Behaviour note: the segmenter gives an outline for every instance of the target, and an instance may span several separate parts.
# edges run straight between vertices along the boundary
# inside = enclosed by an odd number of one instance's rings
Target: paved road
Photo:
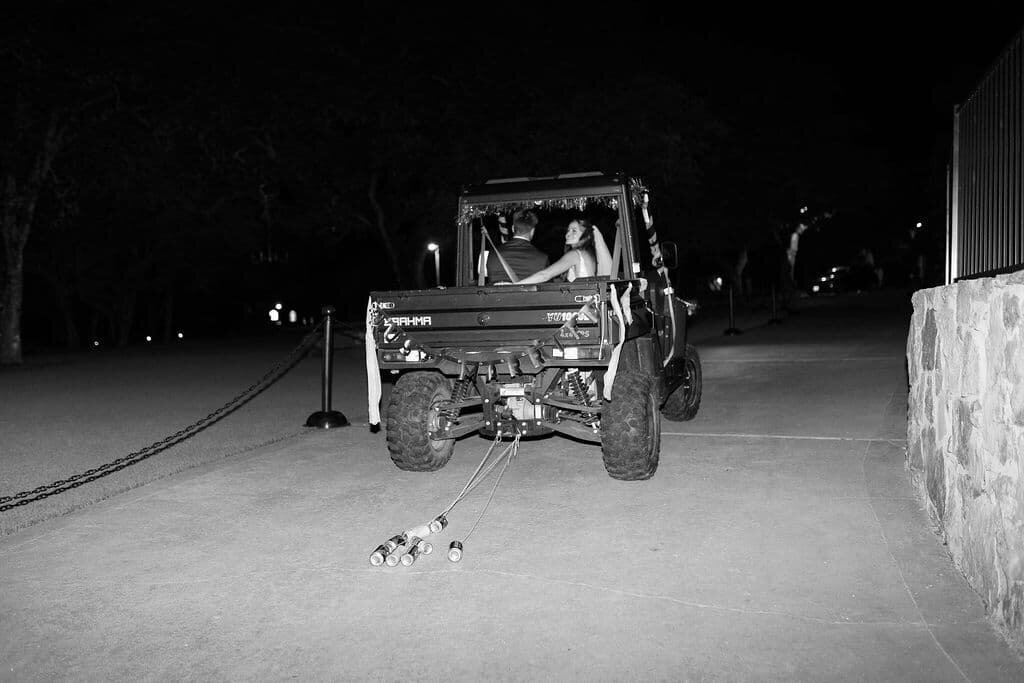
[[[428,519],[452,498],[472,472],[487,442],[475,437],[462,441],[450,466],[432,475],[397,472],[385,455],[384,436],[361,427],[312,433],[171,477],[0,540],[0,678],[15,680],[323,679],[338,680],[1023,680],[1024,667],[993,633],[978,597],[965,585],[921,511],[903,466],[906,403],[903,358],[908,313],[904,299],[877,295],[816,302],[780,326],[757,326],[751,317],[740,337],[722,337],[714,320],[692,329],[704,360],[704,406],[695,421],[665,424],[660,470],[650,481],[623,483],[605,476],[597,447],[558,437],[524,443],[457,566],[437,551],[408,568],[371,568],[369,550],[391,534]],[[488,486],[453,511],[449,528],[435,540],[440,550],[471,527]]]

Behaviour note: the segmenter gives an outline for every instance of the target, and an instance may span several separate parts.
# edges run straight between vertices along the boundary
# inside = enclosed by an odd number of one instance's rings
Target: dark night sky
[[[546,112],[558,137],[582,110],[599,119],[612,109],[601,97],[629,98],[629,86],[652,74],[703,100],[711,117],[730,131],[706,157],[719,166],[706,171],[703,204],[679,208],[694,217],[678,239],[693,243],[731,222],[733,242],[779,219],[783,207],[795,208],[806,193],[855,215],[837,252],[858,247],[850,232],[889,236],[920,217],[940,225],[953,105],[962,101],[1024,23],[1024,3],[975,4],[954,14],[923,5],[911,10],[893,5],[815,5],[813,9],[750,9],[735,5],[699,10],[677,6],[671,16],[659,3],[506,3],[327,3],[272,6],[241,2],[205,3],[43,2],[21,7],[2,30],[3,38],[17,40],[24,25],[76,60],[127,66],[150,81],[134,84],[144,111],[169,110],[194,83],[205,82],[208,111],[217,106],[218,83],[237,93],[231,105],[236,119],[281,116],[280,87],[301,83],[284,97],[310,97],[309,112],[336,96],[342,107],[360,94],[315,93],[317,82],[341,89],[371,73],[373,94],[356,105],[365,109],[383,103],[390,113],[368,123],[379,133],[406,106],[411,119],[472,122],[453,133],[466,155],[475,143],[491,150],[490,171],[513,177],[533,171],[518,166],[516,157],[515,118],[529,92],[544,94],[543,107],[533,107],[534,124],[547,125]],[[305,169],[289,180],[301,206],[303,184],[334,158],[309,145],[297,149]],[[585,160],[576,164],[570,139],[546,172],[590,171]],[[324,223],[322,205],[311,200],[289,220]],[[432,227],[415,216],[394,226],[418,241]],[[415,180],[407,172],[397,198],[423,189],[435,176]],[[251,202],[229,218],[245,218],[259,231],[258,203]],[[774,174],[797,182],[768,186],[765,196],[755,197],[761,178]],[[474,126],[495,111],[504,116],[496,131]],[[651,110],[679,100],[646,101],[639,94],[631,106]],[[474,109],[469,115],[438,114],[446,105]],[[456,172],[443,179],[454,209]],[[761,201],[766,207],[740,215],[732,209]],[[772,194],[787,186],[793,191],[768,208]],[[457,105],[437,100],[438,93],[458,93]],[[305,58],[305,37],[315,34],[316,45]],[[365,174],[358,162],[349,157],[337,161]],[[445,156],[447,140],[438,139],[437,156]],[[391,160],[402,160],[400,145],[393,147]],[[363,166],[375,152],[364,148]],[[371,239],[356,249],[375,249]],[[645,175],[643,167],[621,169]]]
[[[33,17],[46,16],[72,42],[87,44],[97,37],[91,27],[153,25],[170,16],[165,31],[176,40],[210,42],[238,40],[229,33],[250,31],[253,25],[323,24],[336,33],[339,46],[351,48],[354,34],[373,34],[381,56],[407,49],[413,59],[433,62],[436,73],[458,72],[476,51],[504,56],[509,69],[521,74],[573,65],[566,71],[565,96],[570,98],[574,82],[612,62],[639,73],[656,72],[675,78],[686,90],[707,97],[716,114],[772,134],[773,111],[800,126],[847,139],[862,147],[876,150],[902,172],[926,178],[949,133],[952,110],[1024,22],[1024,5],[1014,3],[977,4],[955,13],[923,5],[907,9],[884,4],[816,5],[811,9],[778,7],[751,9],[731,5],[722,11],[678,7],[670,15],[661,3],[625,3],[620,6],[578,2],[544,3],[531,1],[508,4],[457,3],[397,3],[386,8],[372,3],[314,3],[305,10],[241,2],[201,3],[147,3],[139,8],[130,3],[102,2],[81,6],[63,1],[26,10]],[[515,107],[515,94],[502,89],[500,79],[490,91],[476,94],[506,107]],[[267,53],[288,48],[267,44]]]
[[[631,3],[622,10],[595,11],[593,3],[519,3],[486,11],[469,4],[459,20],[438,12],[436,7],[422,7],[406,16],[409,25],[429,28],[428,46],[437,46],[443,62],[444,46],[464,41],[467,35],[490,34],[490,48],[507,54],[509,62],[521,70],[557,68],[560,63],[587,64],[598,68],[609,60],[626,64],[637,72],[658,72],[676,79],[688,91],[706,97],[716,115],[768,137],[775,135],[779,119],[807,132],[799,144],[814,147],[818,139],[836,140],[884,165],[891,176],[884,182],[900,184],[889,210],[906,213],[906,220],[928,211],[928,201],[941,193],[942,169],[947,159],[953,105],[962,101],[1024,22],[1024,5],[1017,3],[976,4],[956,13],[922,5],[916,8],[881,4],[817,5],[818,9],[749,9],[731,5],[723,11],[679,9],[669,16],[659,3]],[[827,175],[831,168],[855,165],[839,154],[808,159]],[[574,76],[566,77],[566,96],[572,95]],[[507,106],[514,106],[514,96],[502,95]],[[397,27],[404,23],[401,16],[393,19]]]
[[[657,71],[677,77],[681,84],[725,107],[752,101],[743,95],[791,98],[795,116],[813,117],[823,110],[841,111],[865,125],[873,141],[891,147],[898,157],[928,155],[936,135],[947,133],[952,105],[961,100],[1014,34],[1024,26],[1024,5],[1013,3],[973,4],[967,11],[943,12],[934,7],[898,8],[893,5],[833,5],[814,10],[730,8],[726,11],[679,9],[668,16],[660,3],[630,3],[621,14],[594,11],[595,3],[517,3],[511,7],[465,13],[461,21],[440,14],[436,8],[420,8],[410,24],[423,26],[422,21],[454,43],[469,32],[493,34],[495,47],[526,68],[545,68],[571,54],[590,53],[598,63],[607,58],[634,63],[637,71]]]
[[[874,7],[859,3],[824,6],[818,11],[729,10],[728,15],[708,13],[662,23],[657,14],[648,13],[652,34],[641,28],[632,36],[639,44],[650,45],[649,35],[655,36],[657,60],[644,59],[644,67],[662,69],[699,94],[706,95],[725,116],[736,113],[756,119],[758,102],[778,102],[792,117],[811,126],[831,113],[847,118],[850,135],[863,145],[884,150],[887,158],[910,172],[926,174],[937,145],[944,145],[951,129],[952,105],[961,102],[1017,31],[1024,27],[1024,6],[1016,2],[974,6],[954,14],[937,9],[895,12],[895,5]]]
[[[321,3],[281,6],[253,3],[162,3],[144,4],[101,2],[81,6],[63,1],[28,10],[31,16],[67,16],[68,22],[53,21],[73,41],[90,42],[89,25],[142,23],[125,17],[179,17],[166,28],[183,39],[213,42],[234,28],[243,31],[253,22],[284,25],[301,21],[326,22],[336,33],[339,45],[346,46],[354,32],[381,35],[381,51],[390,52],[405,48],[457,71],[467,55],[458,48],[472,41],[473,49],[503,54],[517,71],[557,68],[568,60],[582,60],[598,68],[609,61],[628,64],[637,72],[658,72],[675,77],[690,91],[709,97],[719,111],[744,111],[756,115],[756,104],[768,100],[784,102],[794,118],[812,120],[823,113],[838,112],[862,127],[857,131],[867,143],[887,148],[895,160],[912,166],[927,158],[937,140],[949,131],[950,111],[1024,23],[1024,5],[1017,3],[974,4],[955,13],[922,4],[916,9],[883,4],[813,5],[814,9],[728,7],[721,11],[678,7],[668,15],[664,4],[643,2],[604,6],[580,2],[546,3],[531,1],[497,5],[482,3],[396,3],[387,7],[365,2],[364,16],[349,3]],[[496,88],[479,96],[500,99],[514,107],[514,95]],[[572,75],[567,77],[566,94],[572,92]]]
[[[734,39],[741,50],[760,51],[794,62],[793,71],[773,74],[783,83],[807,93],[807,111],[813,116],[816,92],[832,93],[831,102],[821,102],[822,107],[833,107],[864,123],[867,139],[890,149],[894,156],[912,165],[929,154],[933,145],[950,131],[952,105],[965,98],[976,81],[1024,23],[1024,7],[1005,2],[997,12],[973,5],[970,12],[941,16],[923,13],[888,16],[859,11],[851,15],[819,16],[810,15],[732,30],[719,26],[717,34],[726,52]],[[799,75],[803,64],[821,71],[819,81],[804,82]],[[734,73],[741,79],[743,58]]]

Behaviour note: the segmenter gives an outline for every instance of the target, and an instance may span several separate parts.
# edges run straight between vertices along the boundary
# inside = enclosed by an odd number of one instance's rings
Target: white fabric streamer
[[[620,298],[621,310],[626,322],[627,326],[632,324],[633,322],[632,312],[630,304],[630,298],[633,284],[631,281]]]
[[[382,393],[382,387],[377,356],[377,349],[372,326],[373,316],[372,297],[368,301],[366,317],[365,349],[368,395],[368,420],[370,425],[380,425],[380,404]]]
[[[625,290],[620,300],[619,296],[614,284],[610,284],[612,294],[610,298],[613,310],[618,318],[619,324],[620,339],[614,348],[609,359],[609,364],[604,376],[604,386],[603,393],[604,399],[610,401],[622,347],[626,338],[627,326],[632,320],[628,297],[632,289],[632,283],[630,283]],[[625,314],[624,310],[630,312]]]

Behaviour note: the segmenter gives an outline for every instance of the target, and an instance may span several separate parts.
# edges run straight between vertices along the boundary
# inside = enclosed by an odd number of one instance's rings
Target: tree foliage
[[[786,116],[792,102],[744,103],[740,117],[686,85],[686,77],[632,44],[623,52],[617,23],[592,12],[595,19],[541,22],[513,7],[497,26],[468,6],[460,16],[425,5],[396,8],[392,17],[364,2],[302,14],[246,5],[146,8],[110,3],[87,9],[70,3],[45,3],[7,26],[1,77],[9,93],[4,105],[4,193],[5,276],[12,279],[11,254],[25,254],[32,309],[51,311],[63,341],[73,347],[91,334],[125,345],[144,328],[169,335],[180,321],[235,327],[278,298],[306,301],[311,314],[326,302],[357,318],[368,289],[423,285],[424,245],[437,240],[448,259],[454,251],[454,207],[459,185],[488,178],[619,169],[644,176],[653,188],[661,233],[686,245],[686,251],[724,252],[758,239],[798,198],[836,188],[815,185],[816,163],[803,153],[816,133]]]

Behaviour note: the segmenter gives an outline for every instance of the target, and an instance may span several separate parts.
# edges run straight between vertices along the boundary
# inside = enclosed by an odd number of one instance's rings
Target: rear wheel
[[[699,410],[702,392],[702,374],[700,358],[696,348],[688,344],[685,349],[684,366],[684,381],[667,399],[661,411],[662,415],[667,419],[673,421],[685,421],[693,419]]]
[[[410,471],[435,471],[445,466],[451,457],[454,446],[454,439],[436,440],[429,436],[430,432],[436,430],[444,418],[440,411],[451,397],[451,381],[437,372],[409,372],[398,379],[390,395],[386,425],[388,447],[391,459],[399,469]]]
[[[612,389],[611,401],[605,403],[601,418],[602,453],[605,467],[610,477],[621,480],[648,480],[657,470],[660,451],[660,414],[658,410],[656,387],[653,377],[638,367],[624,367],[620,364]]]

